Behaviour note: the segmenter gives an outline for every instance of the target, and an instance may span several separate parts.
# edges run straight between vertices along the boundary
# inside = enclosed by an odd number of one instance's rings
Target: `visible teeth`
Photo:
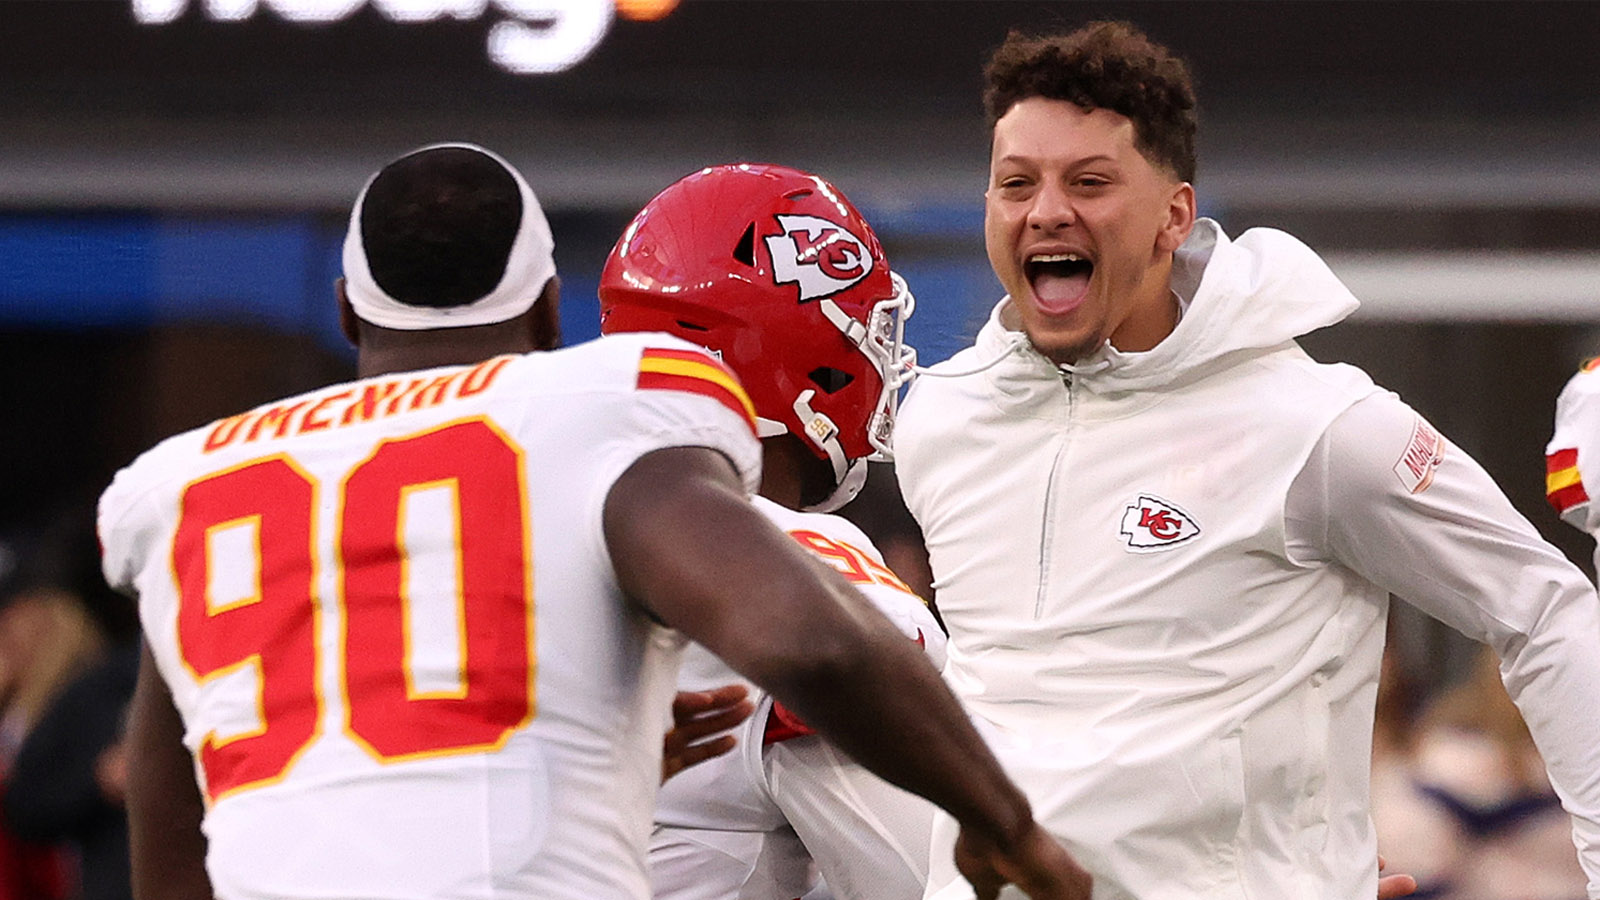
[[[1074,253],[1067,253],[1065,254],[1039,254],[1030,256],[1028,261],[1034,263],[1076,262],[1086,261],[1084,258]]]

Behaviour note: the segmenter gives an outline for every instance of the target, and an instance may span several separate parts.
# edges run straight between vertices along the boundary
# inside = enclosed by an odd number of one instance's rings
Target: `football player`
[[[1564,521],[1600,540],[1600,504],[1592,501],[1592,493],[1600,489],[1600,356],[1584,363],[1563,389],[1557,400],[1554,433],[1547,447],[1547,498]],[[1596,543],[1595,556],[1596,569],[1600,572],[1600,543]]]
[[[359,379],[265,405],[168,439],[122,470],[101,500],[99,523],[108,582],[137,596],[147,641],[131,719],[129,802],[135,888],[142,900],[359,897],[638,900],[649,895],[644,853],[680,639],[667,625],[702,643],[881,773],[951,809],[969,827],[960,862],[985,897],[1011,879],[1040,897],[1088,897],[1082,871],[1041,829],[923,656],[841,577],[825,570],[746,501],[760,470],[755,415],[735,376],[698,346],[659,334],[616,335],[556,352],[556,284],[548,226],[526,181],[501,158],[470,144],[424,147],[384,167],[365,186],[350,217],[340,301],[347,334],[357,344]]]
[[[645,206],[619,240],[605,265],[599,290],[603,333],[664,331],[704,347],[734,370],[750,394],[762,439],[763,466],[757,507],[817,557],[853,583],[939,666],[943,662],[944,634],[921,599],[893,574],[861,530],[831,512],[850,500],[863,484],[868,457],[887,457],[898,391],[914,371],[915,354],[903,341],[903,326],[915,303],[904,282],[890,270],[876,235],[838,188],[815,175],[782,166],[745,164],[707,168],[676,182]],[[933,808],[924,800],[885,783],[820,738],[772,698],[752,688],[757,712],[741,726],[735,752],[688,769],[662,786],[648,860],[656,900],[791,900],[813,888],[817,869],[838,900],[911,900],[922,897]],[[701,646],[690,645],[679,681],[681,690],[700,692],[738,679],[736,673]],[[797,628],[791,638],[803,648],[810,636]]]

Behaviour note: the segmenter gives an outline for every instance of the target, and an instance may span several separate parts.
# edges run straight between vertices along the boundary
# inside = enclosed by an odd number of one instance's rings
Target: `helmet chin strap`
[[[864,484],[867,473],[865,460],[849,461],[838,439],[839,429],[830,417],[813,409],[809,403],[816,391],[808,388],[796,397],[793,406],[797,419],[804,425],[803,436],[827,455],[833,471],[835,489],[822,502],[803,508],[809,512],[831,512],[843,506],[856,496]]]
[[[863,487],[868,474],[867,460],[863,458],[851,462],[845,476],[827,498],[814,505],[803,507],[804,512],[832,513],[853,500]]]

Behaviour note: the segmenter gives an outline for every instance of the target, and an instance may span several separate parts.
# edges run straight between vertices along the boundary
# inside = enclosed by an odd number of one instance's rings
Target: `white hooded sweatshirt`
[[[1175,259],[1172,285],[1186,311],[1172,335],[1147,353],[1120,353],[1108,345],[1072,367],[1057,367],[1000,324],[998,306],[976,343],[919,381],[898,417],[896,455],[902,490],[927,539],[940,613],[951,631],[945,675],[1047,824],[1096,877],[1095,898],[1370,900],[1375,893],[1377,843],[1367,811],[1371,726],[1389,591],[1499,650],[1508,687],[1523,708],[1576,824],[1594,899],[1600,894],[1600,605],[1585,578],[1514,511],[1481,468],[1357,368],[1311,361],[1293,339],[1348,316],[1357,302],[1312,251],[1285,233],[1257,228],[1232,243],[1214,222],[1202,219]],[[955,827],[946,819],[935,832],[929,897],[972,896],[949,862]]]

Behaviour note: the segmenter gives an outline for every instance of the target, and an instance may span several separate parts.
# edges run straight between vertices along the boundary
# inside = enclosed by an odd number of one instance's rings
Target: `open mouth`
[[[1047,314],[1062,315],[1074,310],[1085,299],[1094,267],[1093,262],[1075,253],[1036,254],[1027,258],[1023,269],[1039,309]]]

